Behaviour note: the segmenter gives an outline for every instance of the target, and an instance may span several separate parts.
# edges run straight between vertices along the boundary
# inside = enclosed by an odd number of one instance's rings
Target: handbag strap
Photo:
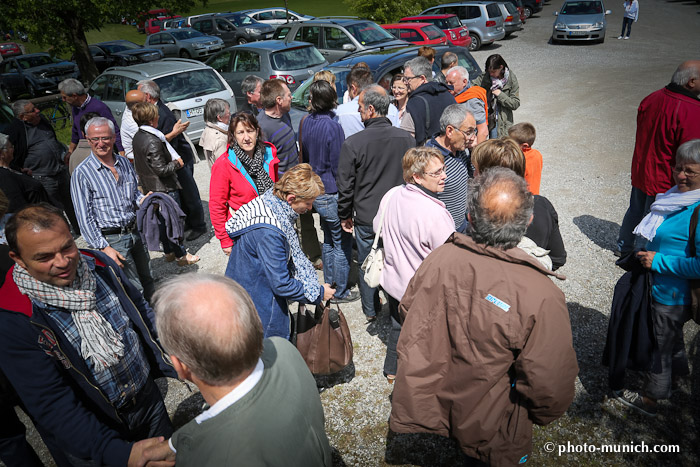
[[[303,162],[302,139],[302,128],[304,120],[310,115],[307,114],[300,120],[298,132],[299,146],[299,152],[298,157],[300,165]]]
[[[390,200],[393,196],[400,188],[395,188],[391,193],[387,199],[381,214],[379,227],[375,235],[375,238],[372,245],[372,250],[376,250],[382,229],[385,216],[388,204]]]
[[[690,257],[696,257],[695,237],[697,228],[700,208],[699,204],[694,210],[690,220],[689,233],[689,237]]]

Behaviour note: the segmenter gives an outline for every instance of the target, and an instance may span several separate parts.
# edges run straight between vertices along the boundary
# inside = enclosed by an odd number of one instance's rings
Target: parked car
[[[167,9],[153,9],[146,12],[142,12],[137,14],[137,31],[141,33],[145,33],[145,28],[146,22],[150,19],[161,17],[171,17],[171,12]]]
[[[8,104],[1,100],[0,101],[0,133],[7,135],[12,124],[14,119],[14,116],[11,108]]]
[[[221,74],[233,90],[239,105],[244,104],[246,96],[241,92],[241,84],[245,77],[252,74],[265,79],[279,78],[284,80],[292,91],[317,72],[329,64],[314,46],[305,42],[270,40],[226,48],[205,62]]]
[[[204,106],[209,98],[220,98],[228,101],[232,114],[237,109],[233,91],[219,73],[207,65],[195,60],[167,58],[159,61],[133,65],[128,67],[114,67],[107,70],[95,79],[89,87],[90,95],[101,100],[110,107],[116,120],[120,124],[125,105],[125,95],[129,90],[136,89],[138,81],[149,79],[154,81],[159,85],[163,102],[175,107],[176,117],[190,124],[186,131],[187,135],[196,143],[205,127],[203,116]]]
[[[505,1],[510,3],[514,5],[518,11],[521,22],[525,25],[527,17],[525,14],[522,0],[505,0]]]
[[[534,14],[539,12],[543,10],[544,4],[544,0],[522,0],[523,8],[523,12],[526,19],[531,17]]]
[[[55,93],[60,82],[66,78],[79,78],[79,71],[76,64],[65,60],[55,59],[46,53],[35,53],[6,58],[0,63],[0,91],[6,101],[10,101],[25,93],[33,98],[41,95]]]
[[[186,18],[178,17],[180,18],[174,18],[167,20],[163,22],[162,30],[175,29],[186,27],[189,27],[189,25]]]
[[[237,13],[219,13],[217,16],[224,18],[231,22],[236,27],[237,35],[237,43],[242,44],[255,41],[272,39],[275,30],[274,26],[267,24],[258,22],[245,14]]]
[[[224,43],[226,47],[238,43],[240,34],[237,30],[236,26],[227,19],[213,15],[203,16],[191,20],[191,28],[207,35],[219,37]],[[243,43],[248,42],[244,40]]]
[[[432,23],[443,31],[446,35],[448,39],[453,45],[458,46],[468,47],[471,42],[469,35],[469,31],[467,27],[461,24],[458,17],[453,14],[445,14],[443,15],[431,15],[406,17],[399,20],[400,23],[413,22],[423,22]]]
[[[205,35],[198,31],[188,28],[183,28],[179,29],[174,29],[157,33],[150,36],[146,39],[145,46],[156,49],[161,50],[166,57],[197,58],[205,58],[221,50],[224,46],[224,41],[217,37]]]
[[[287,24],[279,26],[274,33],[274,38],[283,40],[288,37],[294,40],[312,43],[330,63],[337,61],[352,53],[365,50],[390,48],[409,45],[408,42],[397,39],[374,22],[352,18],[331,18],[327,19],[317,19]]]
[[[243,10],[239,12],[247,15],[259,22],[269,24],[275,26],[296,21],[304,21],[315,18],[314,17],[297,13],[291,10],[286,10],[283,8],[265,8],[261,9],[257,9]]]
[[[149,35],[156,33],[163,30],[163,25],[166,20],[181,18],[181,15],[174,15],[172,16],[161,16],[154,18],[148,19],[145,23],[144,29],[146,34]]]
[[[0,55],[4,58],[18,55],[22,55],[22,50],[18,43],[13,42],[0,43]]]
[[[89,50],[98,69],[101,72],[112,66],[126,66],[137,63],[149,62],[163,58],[163,53],[157,49],[145,48],[132,42],[125,40],[118,40],[114,41],[108,41],[90,45]]]
[[[507,37],[514,33],[523,29],[522,22],[519,13],[517,9],[512,3],[508,2],[499,2],[498,4],[502,14],[504,21],[505,36]]]
[[[471,2],[452,3],[436,6],[423,11],[420,15],[453,14],[457,15],[462,23],[468,27],[470,36],[472,41],[469,47],[469,51],[476,51],[483,45],[489,45],[496,41],[505,37],[505,30],[501,11],[497,3],[493,2],[469,1]]]
[[[417,45],[425,46],[444,45],[447,43],[447,37],[443,31],[436,26],[430,23],[425,22],[423,23],[401,23],[380,25],[381,27],[389,32],[398,39],[407,41]]]
[[[600,43],[604,43],[607,24],[606,15],[612,14],[610,10],[605,10],[602,0],[585,0],[581,1],[566,1],[559,12],[553,12],[557,17],[554,22],[551,42],[555,44],[561,41],[596,41]]]

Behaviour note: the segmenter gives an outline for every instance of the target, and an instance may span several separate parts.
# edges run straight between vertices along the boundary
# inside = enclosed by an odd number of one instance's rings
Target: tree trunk
[[[71,14],[67,11],[69,13],[61,18],[66,26],[68,37],[74,51],[74,59],[80,71],[80,80],[85,83],[91,83],[99,74],[98,70],[90,53],[82,22],[75,14]]]

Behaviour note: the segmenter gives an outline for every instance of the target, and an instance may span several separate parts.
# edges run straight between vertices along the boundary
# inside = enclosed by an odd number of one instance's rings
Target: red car
[[[447,37],[443,31],[431,23],[424,22],[422,23],[405,23],[381,25],[382,27],[398,39],[404,40],[412,43],[416,45],[423,45],[427,46],[438,45],[443,45],[447,44]]]
[[[0,54],[3,57],[9,57],[18,55],[22,55],[22,51],[20,47],[17,43],[13,42],[0,43]]]
[[[146,34],[149,35],[159,32],[163,29],[163,24],[166,20],[173,19],[181,18],[181,15],[174,15],[172,16],[161,16],[156,18],[148,19],[145,23],[144,29]]]
[[[406,17],[399,20],[400,23],[430,23],[441,29],[446,35],[449,41],[456,46],[462,46],[468,48],[471,43],[471,39],[468,28],[462,24],[458,17],[454,14],[441,14],[437,15],[433,15]]]

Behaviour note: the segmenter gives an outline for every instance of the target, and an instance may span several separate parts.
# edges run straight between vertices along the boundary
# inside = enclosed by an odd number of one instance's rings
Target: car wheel
[[[531,17],[532,13],[533,13],[531,8],[528,6],[523,6],[523,12],[526,19]]]
[[[605,37],[603,37],[597,42],[601,44],[604,43],[605,39]]]
[[[471,51],[475,51],[479,49],[481,45],[481,41],[477,34],[470,34],[471,42],[469,49]]]
[[[241,37],[242,38],[239,38],[237,42],[239,45],[242,44],[247,44],[248,42],[245,38]]]
[[[551,36],[550,41],[550,42],[552,45],[556,45],[559,44],[559,41],[553,38],[555,37]]]
[[[179,55],[181,58],[185,58],[187,59],[191,58],[191,54],[188,51],[183,49],[183,50],[180,51]]]
[[[0,98],[4,101],[9,103],[12,99],[11,100],[12,97],[8,90],[4,87],[0,87]]]

